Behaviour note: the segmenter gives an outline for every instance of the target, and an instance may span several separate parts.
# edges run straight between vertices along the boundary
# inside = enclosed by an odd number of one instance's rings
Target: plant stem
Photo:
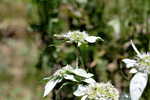
[[[81,61],[81,63],[82,67],[85,67],[84,64],[81,54],[81,51],[78,45],[76,44],[78,43],[75,43],[76,55],[76,67],[78,68]]]
[[[79,64],[79,54],[78,47],[76,43],[74,43],[76,55],[76,68],[78,68]]]

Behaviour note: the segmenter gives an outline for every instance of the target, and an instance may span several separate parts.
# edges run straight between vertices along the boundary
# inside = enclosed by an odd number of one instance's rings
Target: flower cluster
[[[82,31],[84,32],[76,31],[71,31],[73,32],[69,32],[63,35],[63,37],[64,37],[71,41],[72,42],[74,42],[78,44],[79,47],[82,43],[90,42],[88,43],[95,43],[97,39],[101,39],[102,41],[102,38],[95,36],[89,36],[86,32]]]
[[[81,82],[89,84],[92,83],[96,82],[93,80],[95,79],[90,78],[94,75],[90,73],[88,73],[84,70],[80,68],[74,68],[69,65],[68,65],[64,67],[63,68],[56,71],[51,77],[47,78],[44,78],[49,80],[46,85],[45,88],[44,96],[47,96],[49,92],[53,91],[52,90],[56,85],[58,83],[62,82],[62,80],[65,80],[75,82],[81,83]]]
[[[142,72],[146,73],[150,73],[150,53],[140,53],[137,49],[132,41],[131,42],[132,46],[136,53],[137,53],[137,57],[134,59],[130,59],[126,58],[128,59],[123,59],[123,62],[126,64],[127,68],[131,68],[130,73]]]
[[[117,89],[111,84],[109,82],[107,83],[98,83],[92,78],[93,74],[87,72],[83,69],[79,68],[76,67],[76,68],[69,65],[66,66],[56,71],[51,77],[47,78],[44,78],[49,80],[46,85],[45,87],[44,96],[47,96],[49,92],[51,92],[56,85],[61,82],[63,85],[64,83],[62,82],[69,83],[67,82],[76,83],[72,86],[76,87],[73,89],[77,88],[78,89],[74,91],[73,94],[78,97],[81,97],[81,100],[87,100],[85,99],[92,100],[119,100],[119,93]],[[90,36],[85,32],[76,31],[72,31],[60,36],[59,34],[58,37],[62,37],[67,39],[70,42],[75,43],[79,46],[84,43],[95,43],[97,39],[101,39],[102,40],[100,37],[94,36]],[[64,80],[66,81],[63,81]]]
[[[87,85],[89,86],[79,85],[77,89],[74,93],[75,96],[79,96],[82,97],[81,100],[87,100],[85,99],[92,100],[119,100],[119,93],[117,89],[115,88],[114,87],[111,83],[107,82],[109,83],[96,83],[96,82],[92,84]]]

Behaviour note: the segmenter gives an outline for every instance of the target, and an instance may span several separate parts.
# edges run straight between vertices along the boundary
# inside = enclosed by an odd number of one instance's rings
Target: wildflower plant
[[[96,82],[92,84],[87,85],[89,86],[79,85],[77,89],[74,93],[75,96],[80,96],[81,98],[81,100],[87,100],[85,99],[92,100],[119,100],[119,93],[117,89],[109,82],[105,83],[98,83]]]
[[[69,82],[83,83],[87,83],[87,84],[95,80],[92,79],[93,74],[89,73],[88,73],[84,70],[80,68],[75,68],[69,65],[66,66],[58,70],[51,76],[47,78],[44,79],[49,80],[46,85],[45,88],[44,96],[47,96],[49,92],[53,91],[52,90],[57,84],[58,83],[63,82],[61,81],[65,80]]]
[[[146,86],[148,79],[148,74],[150,74],[150,53],[140,53],[132,41],[131,40],[131,44],[134,50],[137,54],[138,55],[134,58],[136,59],[129,59],[127,58],[122,60],[126,65],[127,68],[130,68],[130,73],[135,73],[134,77],[131,79],[130,86],[130,91],[131,99],[134,100],[139,100],[139,99],[141,96],[144,90],[144,89]]]
[[[45,87],[44,96],[47,96],[54,88],[57,84],[61,84],[61,88],[63,85],[64,84],[69,83],[73,83],[74,90],[73,94],[78,97],[81,97],[81,100],[117,100],[119,99],[119,94],[118,90],[114,88],[114,86],[109,83],[98,83],[91,77],[95,76],[91,73],[89,73],[84,69],[78,67],[80,67],[78,64],[78,57],[77,58],[76,63],[77,63],[75,67],[70,66],[72,65],[67,65],[58,70],[52,75],[49,77],[44,79],[48,80],[48,81]],[[72,31],[60,36],[67,39],[67,41],[75,43],[77,47],[76,47],[77,49],[75,50],[78,50],[80,45],[84,44],[82,43],[87,43],[87,42],[91,43],[95,43],[97,39],[101,39],[102,40],[100,37],[94,36],[90,36],[85,32],[76,31]],[[78,56],[80,56],[78,52],[77,56]],[[63,83],[64,82],[66,83]]]
[[[62,35],[56,35],[56,36],[65,38],[66,39],[70,42],[76,43],[79,47],[80,46],[85,43],[95,43],[97,39],[98,40],[104,40],[100,37],[94,36],[89,36],[87,32],[83,31],[84,32],[78,31],[70,31]]]

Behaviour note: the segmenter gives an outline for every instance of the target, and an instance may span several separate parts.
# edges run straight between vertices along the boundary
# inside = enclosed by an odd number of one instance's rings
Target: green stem
[[[79,66],[79,54],[78,47],[76,43],[74,43],[76,55],[76,68],[80,67]]]
[[[81,51],[77,44],[75,42],[76,55],[76,67],[78,68],[81,61],[82,68],[83,66],[85,69],[85,65],[83,59],[81,55]]]
[[[86,69],[85,62],[84,64],[83,57],[81,55],[81,51],[79,47],[78,46],[79,57],[79,61],[81,61],[81,65]]]
[[[79,59],[77,55],[76,57],[76,68],[78,68],[79,63]]]

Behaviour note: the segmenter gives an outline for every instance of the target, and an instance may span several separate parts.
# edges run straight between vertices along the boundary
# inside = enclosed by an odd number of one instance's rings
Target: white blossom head
[[[130,73],[142,72],[146,73],[150,73],[150,53],[140,53],[132,41],[131,40],[131,44],[134,50],[137,54],[138,55],[134,58],[136,59],[129,59],[127,58],[122,60],[126,65],[127,68],[131,68]]]
[[[63,36],[66,38],[70,41],[73,42],[77,43],[78,45],[79,46],[84,43],[88,42],[91,43],[95,43],[97,39],[101,39],[102,41],[102,38],[95,36],[89,36],[88,33],[87,34],[84,30],[83,32],[77,31],[71,31],[67,33]]]
[[[80,100],[87,100],[85,99],[92,100],[119,100],[119,91],[109,82],[107,83],[99,83],[91,84],[87,86],[79,85],[78,89],[74,92],[74,95],[77,96],[81,96],[82,99]]]
[[[85,78],[90,78],[94,75],[92,74],[87,72],[83,69],[79,68],[75,68],[69,65],[66,65],[66,66],[56,71],[53,76],[65,77],[68,73],[68,76],[70,74],[74,75]]]
[[[51,92],[56,85],[64,80],[66,80],[66,82],[72,82],[79,83],[90,84],[94,84],[95,82],[96,81],[92,78],[93,74],[86,72],[84,69],[78,68],[73,67],[69,65],[66,65],[66,66],[58,70],[51,76],[48,78],[46,78],[44,79],[49,80],[45,86],[44,96],[46,96],[50,93],[48,92]]]

